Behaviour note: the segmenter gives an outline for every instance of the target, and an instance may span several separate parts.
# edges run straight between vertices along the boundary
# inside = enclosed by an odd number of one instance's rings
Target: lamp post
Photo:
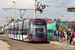
[[[14,22],[15,24],[16,16],[16,7],[15,0],[13,0],[14,6]]]
[[[35,1],[34,4],[34,19],[36,19],[36,0],[33,1]]]
[[[5,21],[7,27],[7,10],[5,8],[5,15],[6,13],[5,17],[6,15],[5,19],[6,17],[6,23]]]
[[[62,22],[63,20],[64,15],[63,12],[63,7],[64,3],[62,2],[61,1],[62,7]]]

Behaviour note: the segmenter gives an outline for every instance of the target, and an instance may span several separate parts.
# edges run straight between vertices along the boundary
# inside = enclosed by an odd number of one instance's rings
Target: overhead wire
[[[56,1],[48,1],[46,4],[46,5],[50,3],[57,2],[59,0],[54,0]]]
[[[3,12],[4,13],[0,14],[0,16],[1,16],[5,13]]]
[[[54,8],[58,8],[63,6],[61,5],[57,6],[54,6]],[[69,0],[66,1],[68,2],[63,2],[63,5],[67,4],[69,1]],[[62,7],[65,8],[66,8],[66,6]],[[49,6],[50,8],[51,8],[51,6]],[[52,9],[53,7],[52,5]],[[67,7],[68,7],[68,6],[67,5]]]
[[[64,3],[64,5],[68,3],[69,1],[70,0],[66,0],[68,1]]]
[[[38,0],[41,2],[43,0]]]
[[[51,6],[53,7],[49,6],[50,7],[55,9],[58,8],[56,9],[62,8],[62,5],[58,6]],[[70,0],[66,0],[68,1],[64,3],[64,5],[68,3],[69,1]],[[49,10],[51,8],[47,8],[45,11]],[[64,6],[65,8],[67,7],[65,6]],[[57,1],[58,0],[56,0],[56,1]]]
[[[0,13],[0,17],[1,16],[6,13],[4,11],[1,15]],[[15,3],[16,5],[19,1],[19,0]],[[13,4],[10,8],[14,6]]]
[[[29,13],[32,13],[31,9]],[[29,8],[34,8],[32,6]],[[43,0],[39,0],[41,1]],[[29,4],[28,5],[29,7]],[[27,11],[27,10],[26,9],[26,11]],[[25,15],[25,14],[24,13],[24,15]],[[28,15],[27,14],[27,16],[28,16]]]
[[[4,11],[0,16],[2,16],[2,15],[6,13]],[[19,0],[15,3],[16,5],[19,1]],[[10,8],[14,6],[13,4]],[[9,18],[8,16],[7,18]],[[1,18],[2,17],[0,17],[0,18]]]
[[[57,2],[58,0],[54,1],[50,1],[45,4],[47,4],[51,2]],[[68,3],[70,1],[68,0],[68,1],[64,3],[64,5]],[[62,6],[56,6],[58,7],[53,7],[55,8],[60,7]],[[15,3],[16,5],[19,1],[19,0]],[[14,6],[13,4],[10,8]],[[3,15],[5,13],[0,14]],[[41,1],[43,0],[39,0]]]

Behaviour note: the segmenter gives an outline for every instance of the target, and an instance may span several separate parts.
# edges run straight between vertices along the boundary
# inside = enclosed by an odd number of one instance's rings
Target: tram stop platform
[[[59,46],[70,47],[74,47],[75,49],[75,45],[72,45],[68,46],[67,44],[63,43],[64,44],[57,42],[59,41],[50,41],[49,40],[50,44],[55,44],[53,45]]]
[[[0,50],[11,50],[9,48],[10,46],[5,42],[0,40]]]

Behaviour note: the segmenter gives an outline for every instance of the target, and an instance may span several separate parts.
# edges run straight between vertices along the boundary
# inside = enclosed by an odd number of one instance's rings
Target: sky
[[[51,19],[60,18],[62,20],[74,21],[75,19],[75,12],[69,12],[68,13],[67,8],[71,7],[75,7],[75,0],[37,0],[37,2],[39,2],[43,4],[44,5],[49,5],[49,7],[47,7],[44,9],[42,14],[41,15],[39,11],[36,12],[36,18],[46,18],[44,17],[49,18],[53,18]],[[14,8],[14,5],[13,0],[0,0],[0,26],[3,26],[5,23],[5,19],[6,21],[5,17],[6,15],[5,14],[5,10],[1,8]],[[16,8],[30,9],[34,9],[34,0],[15,0],[16,4]],[[26,10],[24,14],[23,18],[29,17],[30,18],[34,18],[34,11],[32,10]],[[8,10],[7,11],[7,18],[8,16],[7,21],[8,21],[13,18],[14,20],[14,10],[10,10],[12,9]],[[20,19],[20,11],[18,10],[16,10],[16,19]],[[62,19],[62,1],[64,5],[63,6],[63,13],[64,17]],[[24,12],[23,10],[22,13]]]

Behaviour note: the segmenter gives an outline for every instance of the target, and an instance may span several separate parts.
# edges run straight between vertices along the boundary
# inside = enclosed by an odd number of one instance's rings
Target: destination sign
[[[46,22],[35,22],[36,25],[42,25],[46,24]]]

